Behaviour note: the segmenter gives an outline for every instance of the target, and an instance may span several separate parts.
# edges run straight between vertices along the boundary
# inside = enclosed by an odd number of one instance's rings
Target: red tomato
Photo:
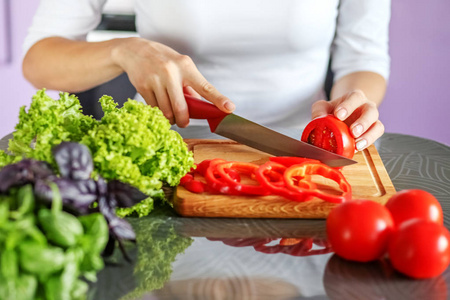
[[[315,118],[306,126],[302,134],[301,140],[329,151],[349,158],[353,157],[355,150],[355,141],[347,125],[342,121],[331,115],[327,115],[327,116]]]
[[[389,238],[394,229],[394,224],[391,216],[388,210],[382,205],[376,202],[368,200],[353,200],[339,205],[332,210],[329,215],[326,222],[326,228],[329,241],[335,253],[343,258],[354,261],[365,262],[371,261],[380,258],[386,251]]]
[[[418,218],[430,221],[442,225],[443,223],[443,213],[441,205],[433,195],[423,190],[415,189],[401,191],[393,195],[386,204],[386,206],[391,213],[396,227],[400,226],[402,222],[409,220],[413,218]]]
[[[404,222],[392,236],[388,248],[388,253],[393,267],[398,271],[408,276],[419,279],[434,277],[444,272],[450,263],[450,232],[443,226],[434,222],[418,219],[412,219],[412,220]]]

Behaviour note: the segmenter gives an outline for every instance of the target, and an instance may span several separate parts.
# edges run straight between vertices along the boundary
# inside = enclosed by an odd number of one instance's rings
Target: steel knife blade
[[[214,105],[205,101],[186,95],[185,96],[188,107],[190,118],[195,119],[206,119],[212,132],[240,143],[276,156],[291,156],[304,157],[318,160],[332,167],[338,167],[353,164],[358,162],[336,154],[302,141],[295,139],[232,113],[228,114],[223,112]]]

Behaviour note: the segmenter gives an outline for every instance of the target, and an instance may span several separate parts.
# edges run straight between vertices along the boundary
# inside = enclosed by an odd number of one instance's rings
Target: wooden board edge
[[[192,193],[181,187],[178,186],[172,198],[173,207],[178,214],[187,217],[234,218],[266,218],[289,219],[325,219],[329,213],[337,204],[326,202],[319,199],[312,199],[306,202],[297,202],[278,196],[243,196],[221,195],[213,195],[217,197],[213,199],[208,198],[208,194],[198,194]],[[308,214],[303,208],[306,206],[315,208],[314,213]],[[196,206],[191,205],[192,201],[196,203]],[[226,202],[222,200],[226,198]]]
[[[377,176],[373,180],[377,182],[378,187],[381,189],[376,197],[372,196],[373,197],[366,197],[370,200],[374,200],[376,198],[379,203],[385,205],[391,196],[393,196],[396,192],[396,190],[389,175],[379,154],[374,144],[367,148],[363,150],[363,156],[365,160],[367,165],[372,169],[372,175]],[[373,160],[378,160],[378,163],[377,163]]]
[[[228,139],[184,139],[184,141],[187,145],[189,150],[192,151],[195,146],[201,144],[238,144],[238,143],[232,140]]]

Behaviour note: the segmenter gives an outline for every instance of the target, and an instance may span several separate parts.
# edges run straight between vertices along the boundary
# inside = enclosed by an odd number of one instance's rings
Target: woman
[[[204,98],[226,112],[234,111],[239,115],[274,128],[301,129],[311,118],[331,113],[348,124],[356,140],[357,149],[362,150],[383,134],[384,128],[378,117],[378,107],[384,96],[389,73],[388,28],[390,13],[390,0],[327,0],[273,1],[269,0],[219,1],[135,0],[136,27],[141,38],[125,38],[99,42],[85,42],[86,34],[97,26],[106,0],[42,0],[24,45],[23,73],[35,87],[77,92],[86,90],[108,81],[125,72],[143,100],[150,105],[159,107],[171,123],[183,128],[190,124],[184,93]],[[334,81],[329,102],[324,100],[323,86],[331,53]],[[192,125],[203,125],[196,120],[190,120]]]

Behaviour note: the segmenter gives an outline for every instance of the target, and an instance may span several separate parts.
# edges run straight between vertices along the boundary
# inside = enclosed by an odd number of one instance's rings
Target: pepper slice
[[[290,190],[286,188],[286,184],[284,180],[284,174],[288,168],[278,163],[271,161],[269,161],[264,164],[260,166],[256,172],[256,176],[257,180],[273,194],[279,195],[288,199],[299,202],[303,202],[311,199],[312,197],[308,191],[307,193],[307,187],[315,188],[315,183],[306,180],[302,181],[302,185],[305,189],[300,191],[296,191]],[[273,181],[270,179],[278,177],[273,175],[277,173],[283,175],[283,180],[279,179]]]
[[[251,163],[241,162],[225,162],[216,164],[216,169],[217,173],[222,180],[228,184],[231,188],[240,193],[250,195],[267,195],[271,193],[263,186],[258,181],[254,180],[254,184],[246,184],[241,181],[239,175],[239,180],[236,180],[236,176],[235,171],[239,174],[245,175],[249,178],[252,178],[259,167],[259,165]]]
[[[194,172],[199,174],[203,176],[205,176],[207,168],[211,165],[210,164],[211,160],[203,160],[203,161],[197,164],[196,163],[196,168]]]
[[[211,160],[208,167],[205,172],[205,178],[207,183],[211,188],[213,190],[220,193],[225,194],[238,195],[239,193],[230,187],[231,186],[224,181],[222,179],[217,173],[216,167],[218,164],[226,162],[225,160],[221,159],[214,159],[212,160]]]
[[[204,182],[194,179],[193,172],[195,171],[191,171],[181,178],[180,181],[179,185],[182,186],[189,191],[195,193],[201,193],[210,190],[206,184]]]
[[[341,203],[348,200],[351,200],[351,187],[341,172],[326,165],[321,163],[309,163],[305,162],[305,163],[287,168],[284,174],[284,179],[287,189],[299,193],[306,192],[313,196],[332,203]],[[298,183],[303,182],[301,181],[297,182],[294,178],[303,177],[310,175],[319,175],[336,182],[341,190],[342,191],[341,195],[335,195],[327,193],[319,189],[314,189],[306,188]]]

